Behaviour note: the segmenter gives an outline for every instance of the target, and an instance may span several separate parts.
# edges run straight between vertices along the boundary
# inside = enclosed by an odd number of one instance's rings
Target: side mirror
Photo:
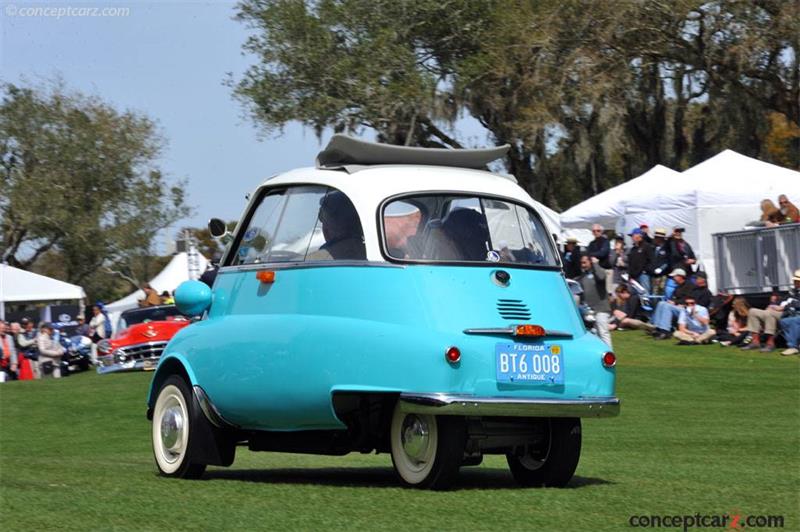
[[[185,281],[179,285],[174,294],[176,306],[181,313],[187,316],[197,316],[203,313],[210,307],[212,300],[212,292],[209,286],[202,282],[194,280]]]
[[[220,238],[224,236],[228,233],[226,225],[224,221],[218,218],[211,218],[208,223],[208,228],[211,235],[216,238]]]

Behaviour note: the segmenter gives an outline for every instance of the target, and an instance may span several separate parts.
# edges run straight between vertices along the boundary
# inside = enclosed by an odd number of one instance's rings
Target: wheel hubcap
[[[430,442],[430,428],[426,420],[414,415],[408,415],[403,423],[402,436],[402,445],[404,450],[408,457],[419,463],[424,461]]]
[[[184,427],[183,413],[180,407],[176,405],[166,409],[161,421],[161,440],[164,448],[174,453],[179,452],[182,442],[182,435]]]

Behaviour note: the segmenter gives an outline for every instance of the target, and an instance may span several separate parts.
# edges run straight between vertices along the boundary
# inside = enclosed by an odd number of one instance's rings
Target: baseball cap
[[[629,234],[630,236],[637,235],[642,235],[644,234],[642,230],[639,228],[634,228]]]
[[[643,223],[638,226],[642,229],[649,228],[648,224],[647,223]]]
[[[684,269],[680,268],[675,268],[669,275],[669,277],[681,276],[686,277],[686,273]]]

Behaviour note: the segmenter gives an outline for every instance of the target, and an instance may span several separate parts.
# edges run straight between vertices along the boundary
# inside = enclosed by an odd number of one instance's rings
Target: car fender
[[[151,382],[150,388],[147,401],[148,409],[148,420],[151,416],[151,410],[155,402],[156,395],[162,383],[171,375],[176,374],[181,375],[186,378],[191,388],[198,384],[196,376],[188,360],[180,353],[171,352],[171,353],[162,355]]]

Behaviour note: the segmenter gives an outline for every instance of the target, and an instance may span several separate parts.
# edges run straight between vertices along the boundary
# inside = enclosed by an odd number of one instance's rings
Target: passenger
[[[388,254],[393,257],[403,259],[423,259],[422,248],[418,241],[418,234],[422,216],[420,209],[410,203],[401,201],[395,201],[388,205],[384,211],[383,217],[385,237]]]
[[[681,311],[678,320],[678,330],[674,332],[673,337],[679,340],[678,345],[691,345],[707,343],[714,337],[715,331],[709,327],[710,318],[707,308],[701,305],[697,304],[694,297],[690,296],[685,299],[685,306]]]
[[[366,260],[366,255],[363,232],[358,215],[351,201],[342,192],[334,191],[325,195],[320,202],[319,219],[322,225],[322,230],[325,242],[319,249],[308,256],[309,260]]]
[[[489,229],[485,217],[478,211],[467,208],[459,208],[450,212],[442,222],[442,229],[445,234],[457,248],[458,252],[457,260],[474,261],[486,261],[489,250]]]

